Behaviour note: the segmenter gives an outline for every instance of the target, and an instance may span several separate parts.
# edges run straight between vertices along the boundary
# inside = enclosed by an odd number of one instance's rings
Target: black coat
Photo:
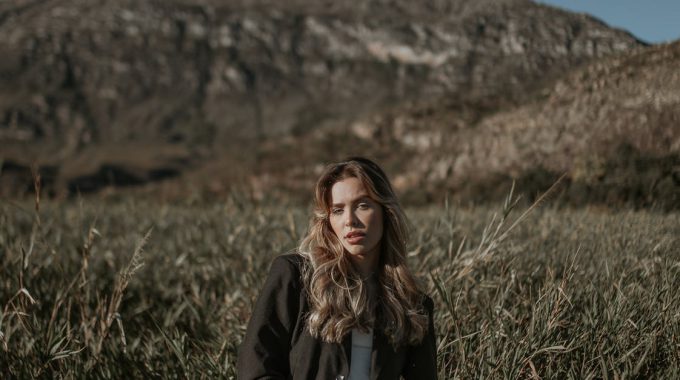
[[[240,349],[237,366],[238,380],[265,379],[324,380],[347,379],[350,367],[351,347],[351,334],[347,334],[341,344],[324,342],[311,336],[305,325],[305,317],[309,310],[309,305],[304,291],[301,276],[301,266],[305,258],[295,253],[278,256],[272,263],[269,275],[254,308],[245,337]],[[424,304],[429,316],[429,330],[421,343],[413,346],[403,346],[395,351],[386,338],[378,329],[374,329],[370,379],[398,380],[401,375],[406,379],[430,380],[436,378],[436,347],[433,320],[433,301],[426,296]]]

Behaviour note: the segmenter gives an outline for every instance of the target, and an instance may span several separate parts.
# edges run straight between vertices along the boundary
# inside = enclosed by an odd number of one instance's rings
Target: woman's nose
[[[357,225],[357,218],[354,212],[350,210],[350,211],[347,212],[347,216],[345,221],[345,225],[348,226],[353,226]]]

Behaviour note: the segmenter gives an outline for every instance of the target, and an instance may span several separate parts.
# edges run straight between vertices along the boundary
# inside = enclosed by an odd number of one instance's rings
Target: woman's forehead
[[[364,198],[370,198],[370,195],[363,183],[359,178],[353,177],[349,177],[332,184],[330,195],[331,195],[330,199],[332,204],[352,202]]]

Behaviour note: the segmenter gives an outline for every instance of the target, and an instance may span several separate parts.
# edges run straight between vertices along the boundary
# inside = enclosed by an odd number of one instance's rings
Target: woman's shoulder
[[[427,292],[421,290],[419,293],[420,295],[420,310],[425,312],[426,316],[428,314],[433,314],[434,310],[434,302],[433,298],[426,293]]]
[[[308,259],[298,252],[289,252],[277,256],[273,259],[270,270],[270,276],[282,278],[285,282],[291,283],[297,287],[303,284],[302,278]]]
[[[278,267],[278,268],[291,270],[297,272],[302,272],[308,263],[309,259],[302,254],[296,251],[292,251],[276,256],[273,260],[272,267]]]
[[[305,264],[309,260],[306,256],[302,254],[297,251],[290,251],[279,255],[274,258],[274,262],[286,262],[296,267],[300,267]]]

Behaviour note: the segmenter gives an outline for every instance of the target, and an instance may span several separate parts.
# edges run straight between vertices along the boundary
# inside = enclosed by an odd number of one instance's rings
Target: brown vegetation
[[[131,200],[105,203],[77,202],[58,204],[42,202],[36,212],[31,205],[0,203],[0,329],[0,376],[11,378],[52,377],[139,378],[234,378],[236,354],[255,298],[273,257],[295,247],[305,229],[308,209],[286,204],[248,201],[236,193],[223,203],[161,205]],[[440,378],[554,378],[577,379],[612,378],[677,378],[680,374],[680,297],[676,290],[680,284],[680,221],[677,214],[660,215],[646,211],[610,211],[537,209],[506,234],[514,216],[511,200],[495,217],[491,208],[464,209],[450,206],[408,210],[415,232],[408,258],[434,299]]]

